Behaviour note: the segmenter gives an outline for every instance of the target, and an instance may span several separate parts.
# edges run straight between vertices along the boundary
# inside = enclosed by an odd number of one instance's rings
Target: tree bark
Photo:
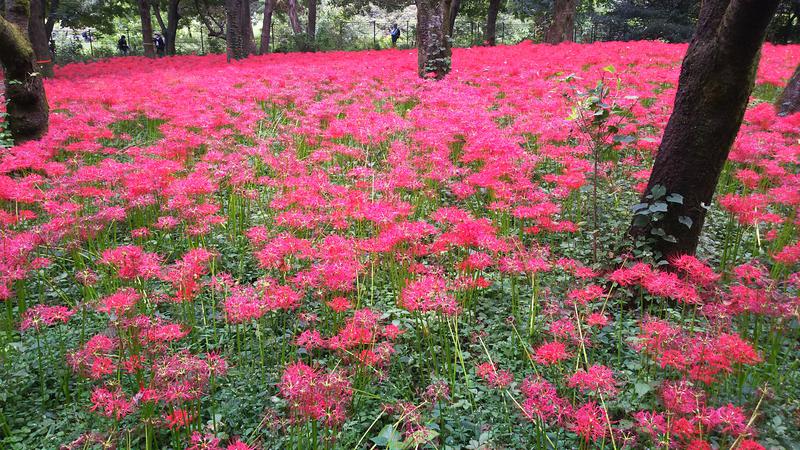
[[[778,103],[778,114],[781,116],[791,115],[800,111],[800,66],[799,64],[783,91]]]
[[[451,0],[449,8],[448,19],[447,24],[446,35],[452,39],[454,31],[455,23],[461,4],[461,0]]]
[[[317,10],[317,0],[307,0],[308,17],[307,26],[307,33],[308,42],[313,49],[315,47],[314,43],[316,34]]]
[[[275,6],[275,0],[265,0],[264,13],[263,17],[262,30],[260,41],[260,54],[264,55],[270,52],[270,38],[272,23],[272,16]]]
[[[55,23],[59,20],[58,17],[58,9],[60,4],[60,0],[50,0],[49,5],[49,9],[47,18],[45,22],[45,25],[48,43],[51,38]]]
[[[228,60],[233,59],[242,59],[248,57],[247,38],[246,31],[243,26],[243,12],[244,8],[242,4],[245,0],[225,0],[226,20],[226,32],[227,54]]]
[[[298,18],[298,10],[297,0],[288,0],[288,17],[290,25],[295,36],[298,36],[302,34],[302,28]]]
[[[489,0],[487,15],[487,21],[485,33],[485,44],[489,46],[496,46],[496,24],[497,18],[499,11],[501,0]]]
[[[28,33],[32,47],[36,57],[37,63],[36,65],[41,73],[46,77],[53,77],[53,56],[50,51],[49,44],[49,39],[45,25],[45,0],[30,0],[30,14],[28,26]]]
[[[148,0],[137,0],[138,7],[141,23],[141,28],[143,51],[144,56],[151,58],[155,58],[156,55],[153,40],[153,33],[149,2]]]
[[[7,101],[7,117],[8,129],[16,144],[39,138],[46,133],[48,127],[49,107],[46,99],[42,77],[38,75],[35,65],[35,53],[27,38],[30,9],[26,0],[5,0],[6,11],[5,18],[0,16],[0,60],[4,73],[5,97]]]
[[[703,0],[696,28],[683,61],[673,111],[665,130],[645,193],[640,203],[655,205],[634,216],[630,231],[633,236],[654,239],[653,249],[657,258],[668,260],[675,256],[695,253],[708,207],[711,203],[718,179],[741,124],[754,82],[761,49],[767,28],[780,0]],[[652,195],[659,190],[666,195]],[[679,194],[683,199],[677,198],[672,194]]]
[[[555,0],[553,10],[553,15],[551,24],[545,34],[545,42],[552,44],[557,44],[566,41],[573,41],[575,18],[577,6],[577,0]]]
[[[165,40],[167,54],[173,56],[176,54],[176,42],[178,25],[181,17],[179,13],[179,6],[180,0],[169,0],[167,4],[167,19],[166,24],[163,20],[160,9],[160,2],[153,3],[153,10],[160,27]]]
[[[241,26],[244,31],[244,36],[245,38],[244,45],[247,55],[256,54],[255,39],[251,20],[252,16],[250,6],[250,0],[242,0]]]
[[[448,7],[444,0],[416,0],[417,10],[417,26],[418,70],[419,76],[425,78],[432,77],[438,80],[443,78],[450,71],[451,55],[449,38],[445,35],[445,29],[448,12]]]

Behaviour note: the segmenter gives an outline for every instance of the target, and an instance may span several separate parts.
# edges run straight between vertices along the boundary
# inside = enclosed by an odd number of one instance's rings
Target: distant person
[[[157,33],[153,39],[153,40],[157,53],[158,56],[164,56],[165,54],[166,45],[164,39],[161,35]]]
[[[117,43],[117,47],[119,51],[122,56],[128,56],[130,48],[127,42],[126,37],[125,35],[122,35],[118,41]]]
[[[56,44],[54,40],[55,39],[50,39],[49,42],[49,48],[51,55],[52,58],[55,58],[56,50]]]
[[[392,44],[392,47],[395,48],[396,46],[401,33],[396,23],[394,23],[389,30]]]
[[[93,40],[92,32],[90,30],[86,30],[82,32],[81,35],[85,42],[92,42]]]

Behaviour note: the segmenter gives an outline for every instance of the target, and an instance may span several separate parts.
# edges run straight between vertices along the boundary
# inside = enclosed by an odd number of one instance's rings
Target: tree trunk
[[[761,49],[767,28],[780,0],[703,0],[696,28],[683,61],[673,111],[667,124],[642,203],[652,205],[649,209],[638,205],[630,231],[633,236],[655,239],[653,247],[657,258],[668,260],[675,256],[695,253],[700,233],[722,169],[741,124],[754,82]]]
[[[148,0],[137,0],[138,7],[141,23],[142,38],[143,52],[144,56],[151,58],[156,58],[155,49],[153,41],[153,33],[149,2]]]
[[[254,54],[256,53],[255,40],[251,19],[252,17],[249,0],[242,0],[241,26],[244,31],[244,48],[248,55]]]
[[[575,17],[577,6],[577,0],[555,0],[554,4],[552,21],[545,35],[545,42],[552,44],[556,44],[566,41],[573,41]]]
[[[501,0],[489,0],[487,15],[487,21],[485,33],[485,44],[489,46],[496,46],[496,25],[497,17],[499,12],[500,4]]]
[[[176,42],[178,25],[181,17],[179,13],[179,6],[180,0],[169,0],[167,7],[168,7],[167,14],[167,24],[165,32],[166,46],[166,51],[168,55],[176,55]]]
[[[783,92],[778,102],[779,114],[781,116],[785,116],[800,112],[800,65],[798,65]]]
[[[28,33],[32,47],[36,57],[36,65],[41,73],[46,77],[53,77],[53,56],[50,51],[48,35],[45,26],[45,0],[30,0],[30,14],[28,26]]]
[[[51,38],[55,23],[58,21],[58,9],[60,4],[60,0],[50,0],[49,5],[49,9],[47,18],[45,24],[46,31],[48,43]]]
[[[315,47],[314,43],[316,34],[317,10],[317,0],[307,0],[308,17],[307,26],[307,32],[308,44],[313,48]]]
[[[243,7],[242,3],[247,0],[225,0],[226,18],[226,32],[227,54],[228,60],[233,59],[241,59],[246,58],[248,54],[246,40],[246,31],[243,26]]]
[[[302,28],[298,18],[297,4],[297,0],[288,0],[288,17],[290,25],[295,36],[298,36],[302,34]]]
[[[5,0],[6,11],[5,18],[0,16],[0,64],[4,70],[5,97],[7,101],[7,125],[12,137],[17,144],[30,140],[39,138],[46,133],[48,127],[49,107],[46,99],[42,77],[36,73],[34,50],[28,41],[29,5],[26,0]]]
[[[441,79],[450,71],[451,53],[449,41],[445,33],[445,27],[448,11],[447,5],[444,0],[416,0],[417,10],[417,26],[418,70],[419,76],[425,78],[432,76],[436,79]]]
[[[260,41],[260,54],[264,55],[270,52],[270,36],[272,24],[272,16],[275,6],[275,0],[265,0],[264,12],[262,30]]]
[[[448,19],[447,24],[446,35],[452,39],[454,31],[455,23],[461,4],[461,0],[451,0],[449,8]]]

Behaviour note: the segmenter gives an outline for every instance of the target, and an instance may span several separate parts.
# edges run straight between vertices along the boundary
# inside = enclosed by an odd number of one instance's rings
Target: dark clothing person
[[[129,53],[130,48],[129,46],[126,39],[125,35],[121,36],[117,43],[117,47],[122,56],[127,56]]]
[[[54,58],[56,53],[56,45],[54,40],[50,38],[49,43],[49,49],[52,57]]]
[[[400,30],[396,24],[393,24],[391,28],[390,29],[390,33],[392,45],[392,47],[396,47],[396,44],[399,38],[401,33]]]
[[[165,54],[166,44],[164,39],[160,34],[156,34],[156,35],[153,40],[158,56],[164,56]]]

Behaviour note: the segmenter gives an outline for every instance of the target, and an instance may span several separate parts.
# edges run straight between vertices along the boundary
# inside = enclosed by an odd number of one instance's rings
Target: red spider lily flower
[[[572,355],[567,351],[566,347],[562,342],[556,341],[552,341],[541,345],[535,349],[532,355],[533,360],[540,364],[547,365],[555,364],[572,357]]]
[[[75,311],[63,306],[35,305],[24,312],[20,326],[20,331],[25,331],[32,328],[39,332],[43,326],[52,326],[61,323],[67,323],[70,317],[75,314]]]
[[[167,427],[171,430],[177,430],[186,427],[194,421],[194,417],[190,413],[189,411],[180,408],[176,408],[170,413],[165,415],[164,418]]]

